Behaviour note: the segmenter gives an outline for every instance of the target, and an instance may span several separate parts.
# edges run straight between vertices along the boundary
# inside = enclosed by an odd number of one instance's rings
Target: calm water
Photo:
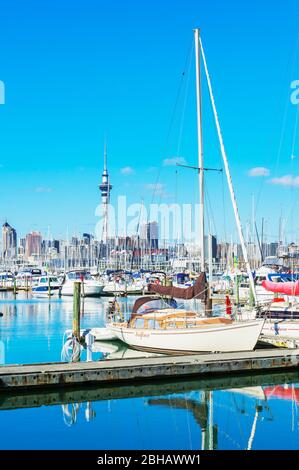
[[[199,449],[203,448],[228,449],[299,449],[299,421],[298,412],[299,390],[299,372],[269,375],[219,378],[198,381],[194,380],[159,383],[140,383],[115,387],[108,387],[41,392],[37,395],[25,394],[6,395],[0,393],[1,449]],[[60,361],[63,332],[71,327],[72,317],[72,300],[33,300],[21,294],[16,301],[1,293],[0,310],[4,315],[0,319],[0,363],[23,363]],[[81,327],[103,326],[104,310],[107,299],[90,299],[85,301]],[[94,359],[125,357],[136,354],[117,343],[105,344],[99,342],[94,353]],[[122,309],[127,310],[134,299],[122,299]]]

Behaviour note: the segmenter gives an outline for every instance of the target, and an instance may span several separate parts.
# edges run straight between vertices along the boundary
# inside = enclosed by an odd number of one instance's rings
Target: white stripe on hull
[[[101,295],[101,294],[103,290],[103,286],[88,286],[84,285],[84,288],[81,287],[81,292],[82,296],[84,291],[84,297],[91,296],[96,296]],[[64,296],[73,296],[74,289],[73,285],[69,286],[63,286],[61,291],[61,295]]]

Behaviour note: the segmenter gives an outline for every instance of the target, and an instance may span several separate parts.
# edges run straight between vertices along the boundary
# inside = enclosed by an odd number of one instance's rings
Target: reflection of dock
[[[264,386],[273,386],[282,384],[290,384],[299,381],[299,372],[284,372],[272,374],[268,373],[264,374],[259,373],[243,375],[235,377],[211,377],[199,380],[197,379],[189,379],[185,381],[175,379],[167,381],[161,381],[157,383],[152,383],[138,382],[138,384],[112,386],[108,385],[84,387],[84,386],[73,388],[54,388],[46,390],[36,390],[32,392],[21,390],[10,392],[1,391],[0,396],[0,410],[4,410],[66,404],[121,399],[144,397],[144,396],[157,397],[174,394],[181,394],[196,390],[207,392],[214,390],[229,390],[233,389],[241,392],[243,388],[248,388]]]

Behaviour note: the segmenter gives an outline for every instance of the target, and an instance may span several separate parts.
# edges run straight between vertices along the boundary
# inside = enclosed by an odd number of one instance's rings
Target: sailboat
[[[115,336],[131,347],[141,350],[170,353],[220,352],[253,350],[261,333],[265,319],[255,319],[251,321],[235,321],[230,318],[200,317],[197,312],[170,307],[168,304],[155,306],[156,298],[149,298],[141,298],[136,301],[129,321],[120,321],[110,320],[107,326]],[[208,288],[205,272],[204,239],[204,172],[202,142],[201,90],[200,75],[200,49],[202,54],[219,141],[235,216],[247,271],[253,293],[255,293],[254,282],[249,262],[233,187],[224,146],[207,66],[200,36],[199,29],[195,29],[196,86],[197,106],[199,178],[200,196],[200,226],[201,273],[194,285],[185,289],[155,285],[149,286],[149,293],[187,299],[196,298],[206,302]]]

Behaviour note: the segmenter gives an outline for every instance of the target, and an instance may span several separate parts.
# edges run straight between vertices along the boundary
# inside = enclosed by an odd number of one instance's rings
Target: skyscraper
[[[158,249],[159,241],[158,243],[159,236],[159,232],[158,223],[154,221],[142,224],[141,229],[141,239],[146,248],[153,249]]]
[[[102,203],[103,211],[103,231],[101,239],[106,245],[108,238],[108,211],[110,200],[110,192],[113,186],[110,184],[109,177],[107,167],[107,147],[105,142],[104,151],[104,167],[102,175],[102,180],[99,187],[101,194]]]
[[[10,226],[6,221],[2,227],[2,241],[3,259],[11,259],[16,258],[17,254],[17,234],[15,229]]]
[[[42,238],[42,237],[40,232],[34,232],[34,231],[26,235],[26,239],[25,256],[27,259],[31,256],[35,255],[36,256],[41,256]]]

